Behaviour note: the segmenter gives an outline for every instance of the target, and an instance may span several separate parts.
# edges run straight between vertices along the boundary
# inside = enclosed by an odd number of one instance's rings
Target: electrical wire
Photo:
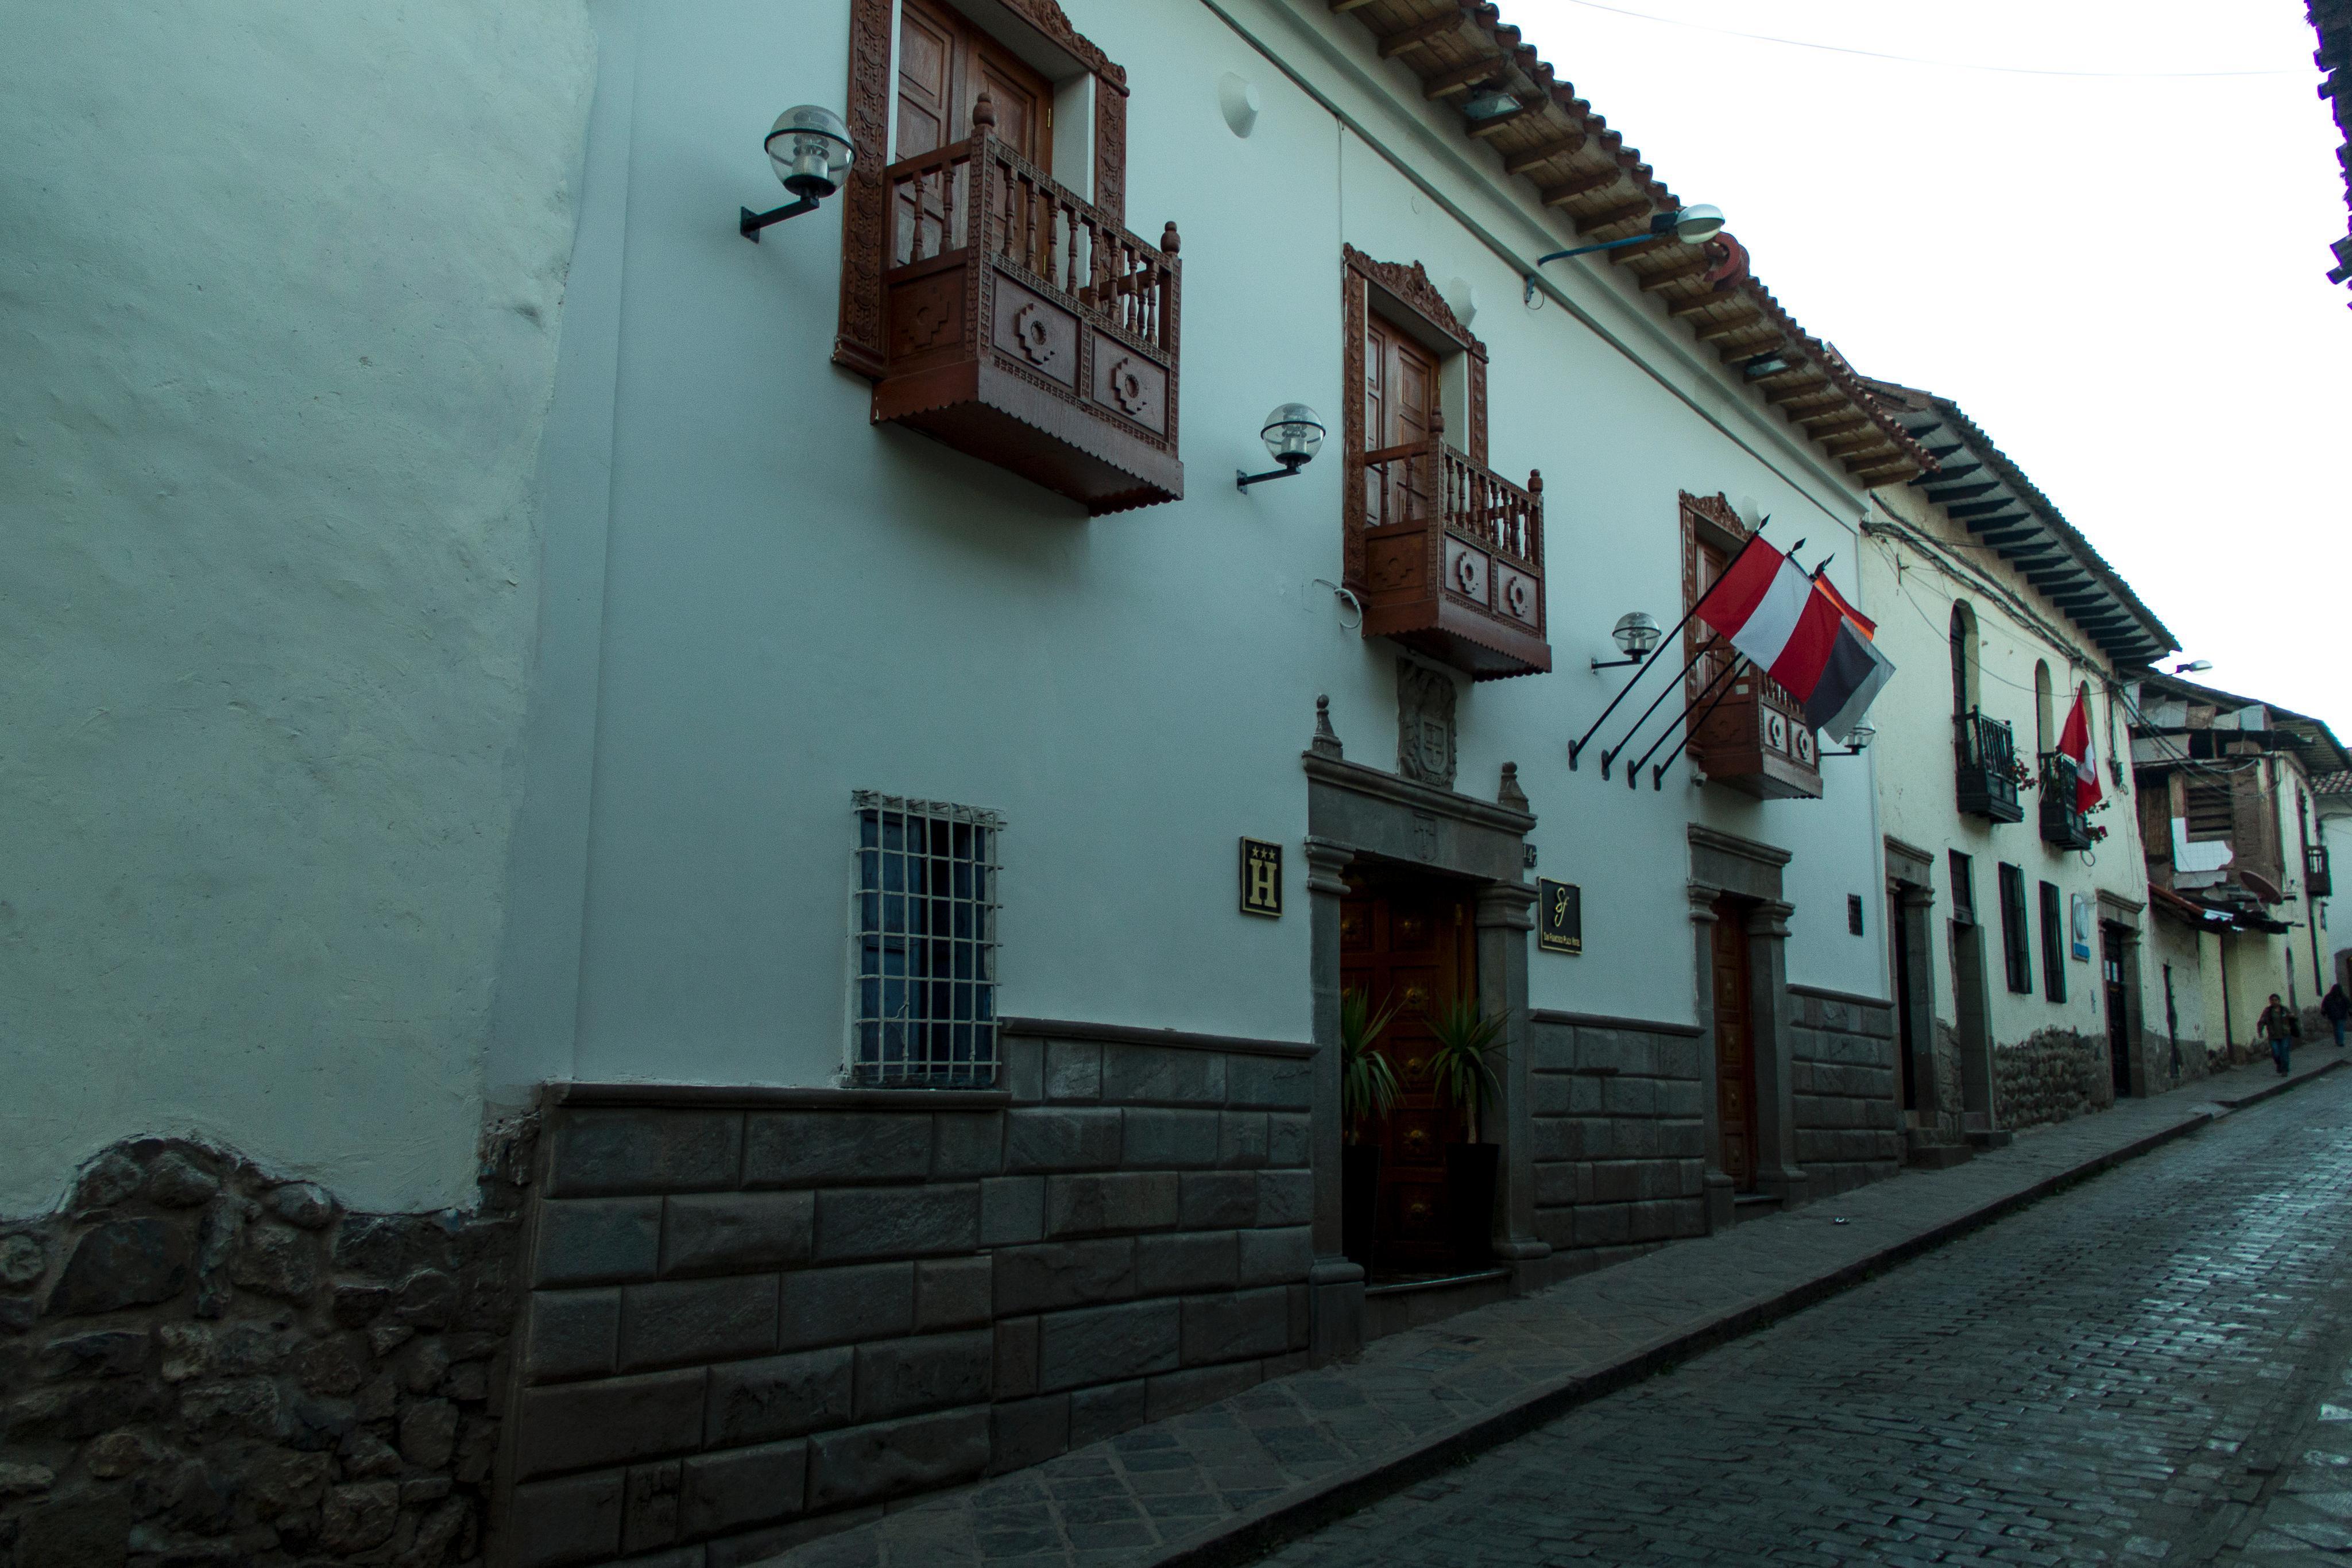
[[[2270,78],[2305,75],[2300,68],[2203,71],[2086,71],[1983,64],[1928,58],[1748,32],[1650,14],[1593,0],[1570,0],[1570,4],[1619,16],[1726,37],[1885,61],[1960,70],[2033,77],[2082,79],[2149,80]]]

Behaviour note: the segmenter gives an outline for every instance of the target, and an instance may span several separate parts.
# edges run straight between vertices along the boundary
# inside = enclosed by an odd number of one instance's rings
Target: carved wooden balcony
[[[1708,780],[1760,799],[1818,799],[1822,795],[1817,735],[1803,720],[1801,705],[1781,685],[1745,661],[1710,709],[1702,705],[1692,732],[1690,754]],[[1698,686],[1703,691],[1717,669],[1711,660],[1700,665]]]
[[[1355,588],[1364,606],[1363,633],[1391,637],[1483,680],[1550,670],[1552,661],[1546,636],[1541,476],[1532,472],[1524,489],[1444,443],[1442,419],[1429,440],[1367,452],[1357,484],[1381,483],[1402,499],[1396,520],[1368,519],[1363,537],[1363,581]]]
[[[2022,771],[2016,759],[2015,744],[2011,726],[1973,710],[1956,719],[1956,803],[1959,812],[1983,817],[1995,822],[2013,823],[2022,821],[2023,810],[2019,793]]]
[[[1143,244],[1101,210],[1076,197],[984,129],[971,138],[896,163],[883,173],[889,208],[883,277],[885,362],[873,396],[872,419],[906,425],[1084,504],[1096,515],[1181,498],[1183,480],[1177,437],[1180,265],[1172,223],[1157,247]]]

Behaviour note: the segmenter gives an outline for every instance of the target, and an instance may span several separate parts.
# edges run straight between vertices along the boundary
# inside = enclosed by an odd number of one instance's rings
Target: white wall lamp
[[[1719,209],[1710,204],[1696,204],[1673,211],[1654,214],[1645,232],[1615,240],[1560,250],[1537,257],[1525,281],[1524,298],[1532,304],[1538,292],[1535,269],[1552,261],[1601,252],[1671,236],[1686,245],[1697,245],[1713,238],[1725,225],[1725,217]]]
[[[1821,749],[1818,754],[1822,758],[1849,757],[1859,756],[1866,750],[1875,734],[1874,727],[1857,724],[1851,730],[1849,738],[1851,743],[1847,749]]]
[[[1657,622],[1648,613],[1636,611],[1619,618],[1612,630],[1612,638],[1625,657],[1612,661],[1592,660],[1590,666],[1594,670],[1640,665],[1658,646],[1662,633]]]
[[[1327,429],[1317,413],[1305,403],[1293,402],[1277,406],[1267,415],[1261,431],[1262,438],[1278,467],[1255,476],[1236,469],[1237,488],[1244,491],[1259,482],[1293,476],[1317,455]]]
[[[855,148],[842,119],[822,106],[803,105],[790,109],[778,118],[764,141],[765,151],[781,182],[797,200],[769,212],[759,214],[741,207],[738,232],[757,244],[762,228],[815,209],[823,198],[835,193],[854,158]]]
[[[2208,672],[2213,667],[2210,661],[2201,660],[2195,660],[2179,664],[2173,666],[2171,674],[2180,675]]]

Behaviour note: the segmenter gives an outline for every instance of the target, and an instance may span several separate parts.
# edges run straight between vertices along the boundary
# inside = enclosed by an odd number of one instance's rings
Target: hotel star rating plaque
[[[1282,915],[1282,846],[1276,843],[1244,838],[1240,840],[1240,911],[1276,919]]]

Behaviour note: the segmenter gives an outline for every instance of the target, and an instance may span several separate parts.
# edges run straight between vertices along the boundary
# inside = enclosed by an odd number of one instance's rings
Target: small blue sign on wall
[[[2076,960],[2088,962],[2092,956],[2091,939],[2091,900],[2087,894],[2075,894],[2070,895],[2069,919],[2072,956]]]

